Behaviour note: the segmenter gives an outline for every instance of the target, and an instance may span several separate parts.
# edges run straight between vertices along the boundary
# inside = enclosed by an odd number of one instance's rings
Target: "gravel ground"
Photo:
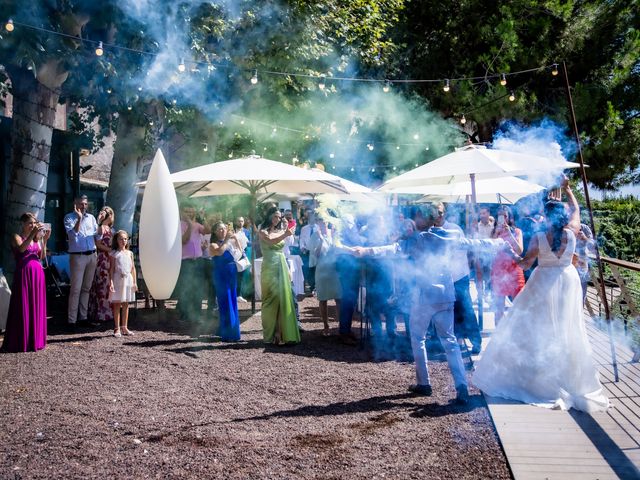
[[[242,341],[236,344],[222,343],[210,335],[215,323],[211,318],[195,325],[178,323],[171,307],[164,312],[141,310],[129,323],[136,336],[114,339],[110,327],[80,328],[72,332],[52,319],[47,349],[39,353],[0,354],[0,478],[152,478],[299,479],[414,479],[510,478],[510,472],[480,392],[471,389],[471,402],[463,407],[452,403],[455,393],[444,357],[437,356],[431,365],[434,389],[433,397],[413,397],[405,389],[414,379],[413,364],[391,361],[373,363],[367,350],[339,344],[336,337],[322,337],[316,299],[308,298],[299,303],[305,332],[301,346],[265,347],[262,342],[260,316],[243,309]]]

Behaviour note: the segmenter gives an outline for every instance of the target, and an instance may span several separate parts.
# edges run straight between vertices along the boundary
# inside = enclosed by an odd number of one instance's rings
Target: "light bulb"
[[[383,86],[383,91],[384,93],[388,93],[390,90],[391,81],[386,80]]]
[[[109,94],[113,93],[112,92],[112,89],[111,88],[107,88],[106,92]]]
[[[104,53],[103,46],[103,42],[101,41],[99,41],[99,43],[96,49],[95,50],[95,54],[98,56],[102,56]]]
[[[154,124],[154,122],[153,121],[149,121],[149,126],[153,126]]]
[[[507,83],[506,75],[504,73],[501,75],[500,84],[503,86],[505,86]]]
[[[321,76],[318,86],[320,90],[324,90],[325,88],[325,81],[326,77],[324,76],[325,75]]]
[[[144,89],[140,86],[138,88],[139,93],[140,92]]]
[[[396,147],[396,150],[400,150],[400,146],[398,144]]]
[[[202,145],[203,147],[203,151],[206,152],[208,151],[208,145],[207,143],[203,143]]]
[[[419,133],[418,135],[417,133],[413,135],[413,139],[416,140],[420,139],[419,138]]]
[[[252,82],[250,83],[254,85],[258,83],[258,79],[257,70],[253,70],[253,73],[250,81]]]
[[[241,120],[240,123],[242,125],[244,125],[245,121],[243,120]]]
[[[350,171],[353,172],[355,171],[354,167],[351,167]]]
[[[509,96],[509,101],[513,102],[514,100],[515,102],[515,98],[516,98],[514,93],[512,91]]]
[[[396,170],[396,166],[393,166],[393,170],[395,171]]]
[[[466,124],[466,119],[464,114],[463,114],[460,120],[460,122],[462,125]]]
[[[367,146],[370,151],[373,151],[374,149],[374,145],[372,144],[368,144]]]
[[[415,167],[418,167],[420,165],[417,163],[415,163]]]
[[[178,68],[179,72],[183,73],[186,69],[184,61],[184,59],[181,59],[180,64],[179,62]]]
[[[443,87],[443,91],[445,92],[449,92],[450,90],[450,83],[449,79],[446,79]]]
[[[559,72],[558,69],[558,64],[553,64],[551,73],[552,73],[553,76],[557,76]]]
[[[329,157],[332,159],[336,156],[335,155],[334,153],[330,153]]]
[[[372,174],[373,173],[375,172],[375,168],[374,166],[371,170]]]
[[[132,106],[130,105],[128,105],[127,108],[130,112],[132,110]]]
[[[335,164],[333,167],[332,165],[332,169],[335,170],[336,168]]]
[[[233,157],[233,153],[229,153],[228,156],[228,158],[232,158]]]
[[[277,128],[274,127],[272,130],[272,133],[275,133],[273,134],[277,133]]]
[[[12,19],[8,19],[8,20],[5,25],[5,29],[9,32],[13,32],[15,28],[15,27],[14,23]]]

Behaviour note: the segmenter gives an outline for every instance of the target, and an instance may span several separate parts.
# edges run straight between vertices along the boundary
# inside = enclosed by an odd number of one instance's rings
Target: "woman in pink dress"
[[[46,303],[46,285],[44,271],[40,261],[46,257],[46,243],[51,233],[50,228],[38,222],[35,216],[30,213],[25,213],[19,218],[22,222],[22,231],[11,238],[11,244],[16,260],[16,268],[14,275],[6,330],[2,350],[9,352],[16,352],[37,351],[45,348],[47,332]]]
[[[98,235],[102,235],[102,239],[96,242],[96,247],[98,251],[96,271],[90,293],[89,301],[88,314],[89,318],[94,322],[100,323],[113,321],[113,312],[109,300],[109,270],[110,266],[109,257],[113,234],[113,226],[115,219],[114,213],[111,207],[105,206],[101,210],[98,216]]]

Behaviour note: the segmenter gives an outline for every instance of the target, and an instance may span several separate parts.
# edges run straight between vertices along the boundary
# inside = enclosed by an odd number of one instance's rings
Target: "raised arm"
[[[259,230],[259,236],[260,240],[270,245],[274,245],[278,243],[288,237],[294,234],[294,229],[285,229],[282,234],[274,238],[270,238],[266,230]]]
[[[570,228],[576,235],[579,232],[581,227],[580,222],[580,210],[579,205],[572,191],[567,178],[566,175],[563,179],[561,186],[567,197],[567,200],[570,212],[570,217],[566,228]]]

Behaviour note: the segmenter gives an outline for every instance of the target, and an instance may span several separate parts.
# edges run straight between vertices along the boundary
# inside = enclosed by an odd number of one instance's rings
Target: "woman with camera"
[[[109,255],[110,255],[115,217],[113,209],[108,206],[104,206],[100,211],[97,220],[98,228],[97,234],[102,236],[100,240],[96,241],[96,247],[98,251],[96,269],[89,297],[88,316],[94,322],[101,323],[113,321],[113,312],[109,300],[109,270],[110,266]]]
[[[500,251],[496,255],[491,268],[491,283],[494,296],[496,326],[504,314],[506,297],[515,298],[523,288],[525,283],[523,269],[518,265],[508,251]],[[515,226],[514,219],[510,209],[506,206],[501,206],[497,215],[497,219],[492,232],[492,239],[500,238],[507,242],[517,255],[523,254],[523,238],[522,231]]]
[[[44,270],[40,261],[46,257],[46,243],[51,233],[50,224],[41,224],[32,213],[24,213],[20,218],[22,225],[21,234],[15,234],[11,240],[11,245],[16,261],[16,268],[14,273],[11,296],[6,329],[2,350],[9,352],[16,352],[37,351],[45,348],[47,332],[46,303],[46,286]]]
[[[294,234],[294,228],[287,228],[287,221],[283,221],[282,215],[277,207],[271,207],[267,212],[259,233],[260,243],[263,255],[263,259],[261,276],[263,337],[265,342],[280,345],[300,342],[300,335],[295,310],[295,302],[292,291],[290,275],[283,250],[286,238]]]

